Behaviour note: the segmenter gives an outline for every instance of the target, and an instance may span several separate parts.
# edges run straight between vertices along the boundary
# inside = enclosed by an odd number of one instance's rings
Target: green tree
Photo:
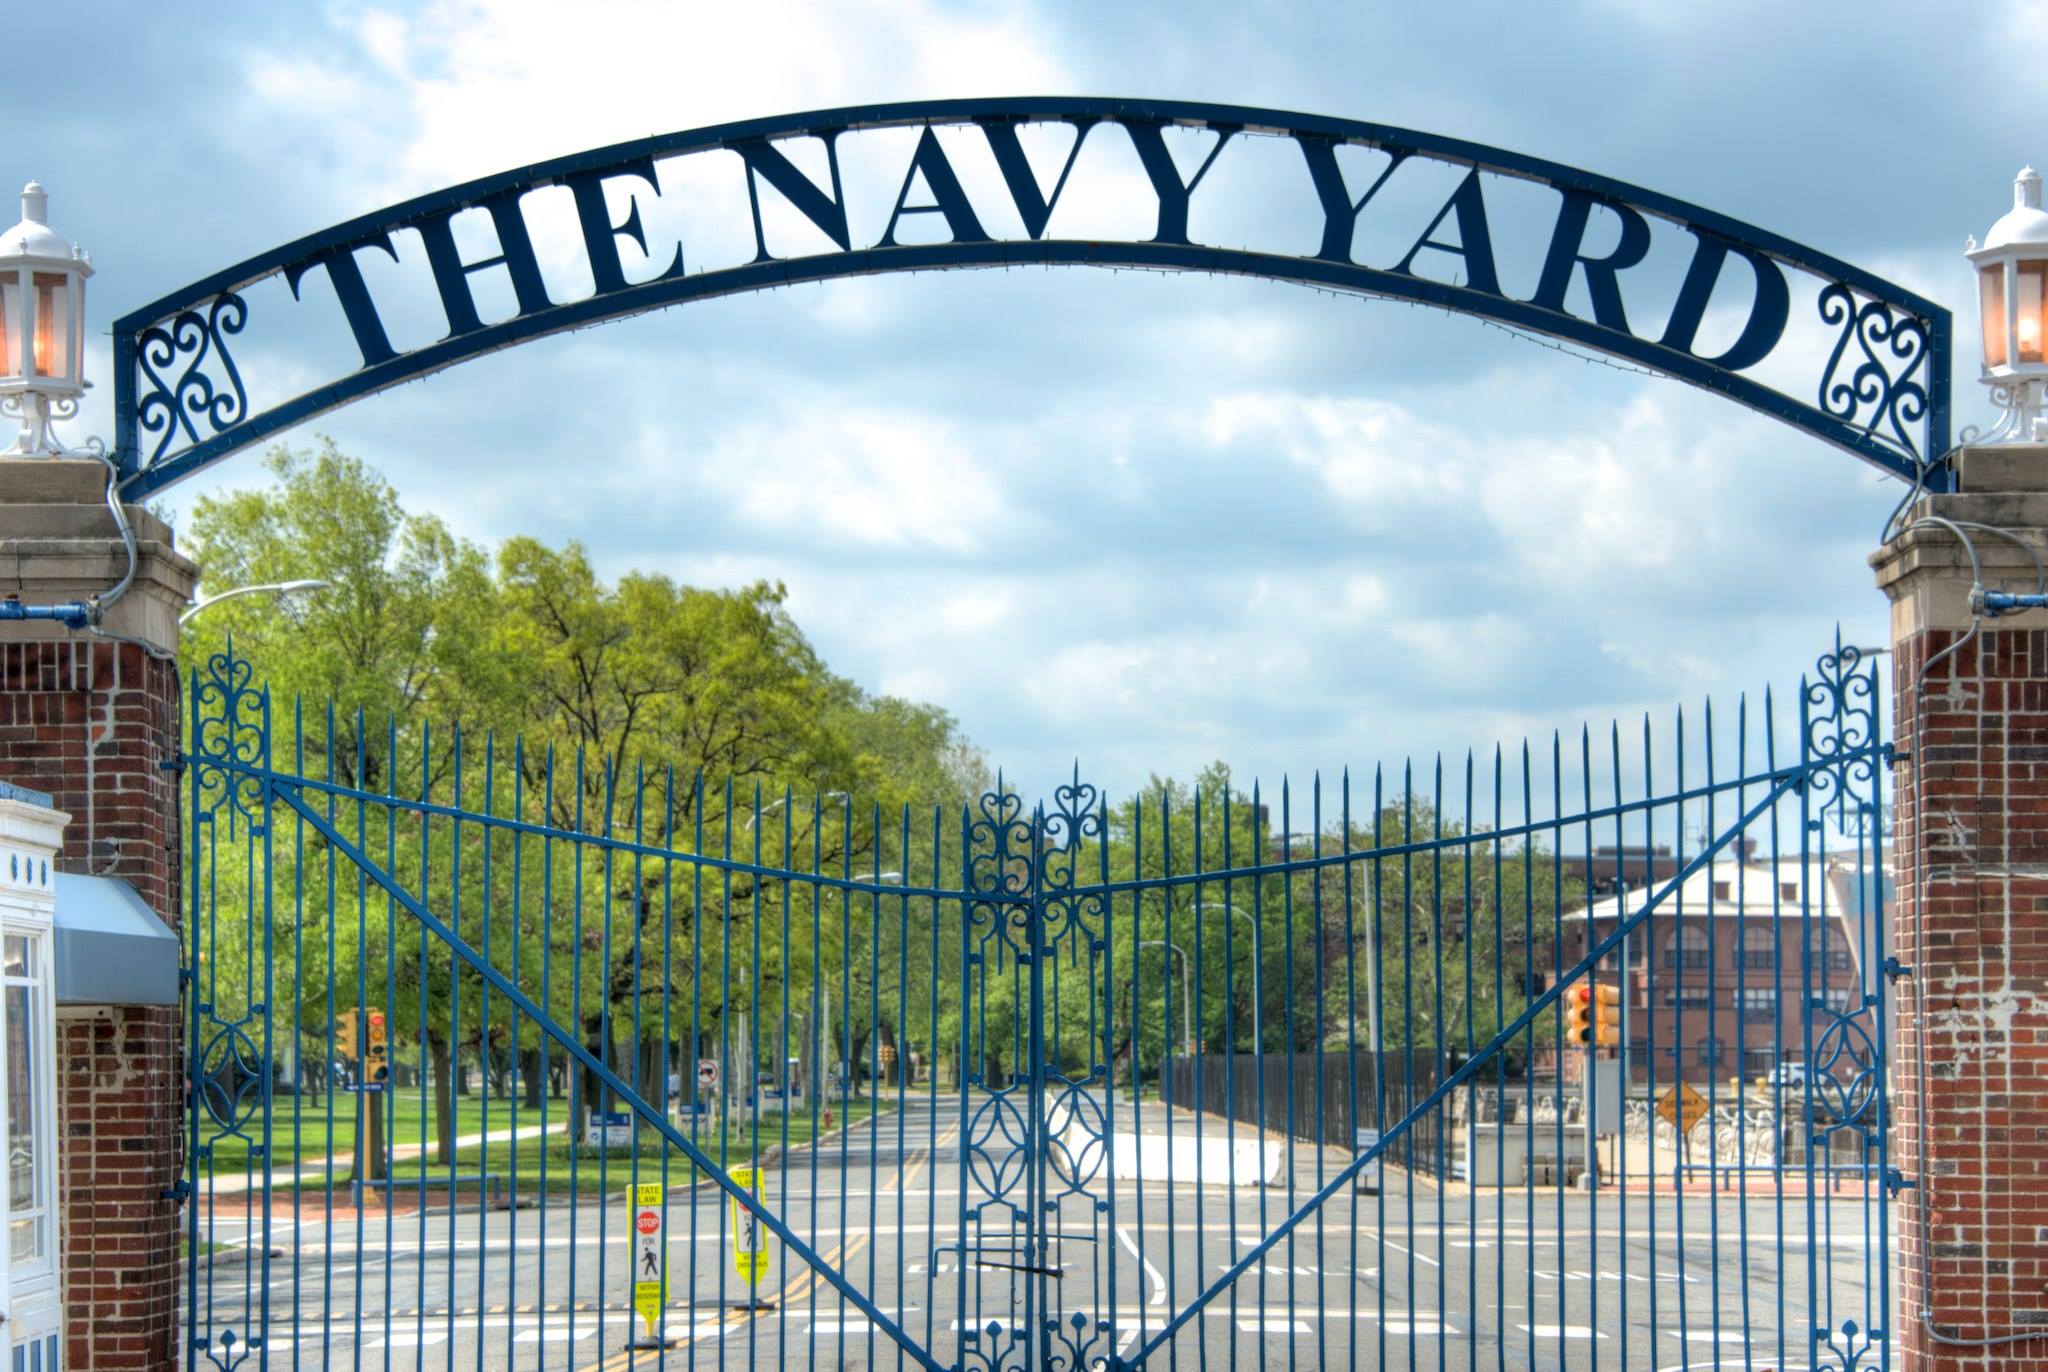
[[[191,533],[210,588],[317,576],[334,584],[316,596],[227,602],[195,623],[186,641],[186,669],[203,674],[230,642],[270,690],[272,763],[315,818],[279,807],[263,836],[231,824],[210,836],[244,846],[236,860],[205,863],[206,900],[237,914],[214,922],[208,945],[223,1014],[267,1000],[309,1058],[323,1058],[333,1015],[360,1002],[383,1006],[434,1081],[437,1155],[451,1156],[455,1065],[470,1055],[500,1084],[518,1061],[530,1094],[558,1069],[571,1085],[575,1128],[598,1095],[548,1037],[321,833],[365,854],[466,946],[658,1106],[661,1070],[747,1019],[770,1052],[785,1003],[800,1013],[829,977],[845,981],[868,954],[885,916],[828,884],[764,869],[839,875],[932,869],[932,829],[895,821],[912,797],[951,808],[980,785],[980,760],[944,711],[867,693],[828,670],[788,614],[779,585],[703,590],[637,572],[607,583],[580,548],[514,537],[492,559],[430,517],[409,513],[377,474],[325,444],[270,455],[271,486],[200,501]],[[861,964],[861,995],[874,995],[873,967]]]

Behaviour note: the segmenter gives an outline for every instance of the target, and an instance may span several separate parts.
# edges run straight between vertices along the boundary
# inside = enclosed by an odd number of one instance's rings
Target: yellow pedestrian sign
[[[650,1337],[656,1336],[665,1296],[665,1260],[662,1207],[664,1192],[660,1183],[635,1185],[629,1189],[633,1219],[634,1258],[633,1263],[633,1308],[646,1323]]]
[[[1696,1089],[1681,1081],[1668,1090],[1659,1100],[1656,1107],[1657,1112],[1683,1139],[1709,1110],[1708,1101]]]
[[[736,1270],[750,1286],[757,1286],[768,1272],[770,1259],[767,1244],[767,1235],[757,1216],[735,1198],[731,1203],[734,1244],[734,1262]],[[761,1185],[760,1169],[749,1166],[732,1169],[729,1174],[733,1183],[758,1199]]]

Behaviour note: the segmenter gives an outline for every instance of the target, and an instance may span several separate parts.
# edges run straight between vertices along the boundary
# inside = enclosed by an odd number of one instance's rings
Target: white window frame
[[[0,988],[28,987],[35,1021],[30,1027],[32,1050],[38,1050],[32,1080],[35,1138],[34,1189],[42,1227],[41,1259],[29,1265],[12,1261],[11,1176],[0,1190],[0,1260],[7,1264],[12,1297],[16,1300],[55,1287],[57,1280],[57,1198],[55,1157],[56,1067],[52,930],[48,922],[0,911],[0,939],[23,938],[29,944],[32,972],[23,978],[0,972]],[[10,1137],[9,1101],[4,1086],[12,1071],[9,1037],[0,1031],[0,1142]],[[5,997],[0,995],[0,1014],[5,1010]]]

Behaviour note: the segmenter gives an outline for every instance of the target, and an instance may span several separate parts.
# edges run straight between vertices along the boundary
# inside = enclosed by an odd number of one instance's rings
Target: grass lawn
[[[330,1158],[341,1160],[344,1173],[355,1147],[357,1096],[340,1092],[317,1103],[304,1096],[274,1097],[271,1118],[273,1176],[292,1172],[295,1159],[303,1170],[318,1173]],[[391,1092],[387,1141],[396,1149],[418,1148],[424,1138],[430,1147],[434,1136],[431,1096],[423,1105],[417,1086]],[[249,1139],[223,1133],[208,1115],[200,1131],[200,1144],[213,1146],[210,1174],[226,1177],[242,1174],[249,1164]],[[541,1112],[512,1109],[516,1103],[494,1096],[488,1101],[488,1127],[491,1132],[540,1124]],[[455,1137],[485,1132],[485,1102],[479,1094],[455,1097]],[[558,1123],[567,1116],[567,1104],[558,1100],[549,1103],[549,1120]],[[328,1116],[330,1099],[334,1116],[330,1131]]]
[[[452,1172],[466,1181],[457,1190],[464,1198],[476,1193],[475,1177],[486,1172],[503,1178],[502,1187],[524,1196],[540,1194],[544,1169],[548,1193],[592,1195],[618,1191],[634,1179],[634,1149],[620,1148],[605,1152],[572,1143],[562,1134],[570,1113],[566,1098],[550,1098],[544,1111],[517,1111],[517,1127],[534,1128],[545,1122],[554,1132],[546,1138],[501,1139],[459,1147]],[[273,1190],[323,1191],[328,1183],[325,1101],[316,1113],[309,1105],[299,1119],[295,1152],[290,1097],[278,1101],[271,1124],[277,1160],[271,1175]],[[422,1116],[417,1091],[395,1097],[392,1143],[400,1152],[391,1166],[394,1179],[402,1183],[426,1175],[429,1194],[438,1200],[446,1191],[432,1183],[450,1174],[450,1165],[432,1161],[432,1126],[427,1126],[428,1149],[419,1152]],[[651,1127],[642,1124],[637,1144],[641,1182],[660,1182],[666,1153],[670,1186],[687,1185],[700,1178],[694,1166]],[[353,1173],[354,1119],[343,1113],[355,1098],[338,1096],[333,1135],[334,1183],[339,1189]],[[739,1166],[755,1156],[752,1116],[738,1111],[727,1121],[723,1158],[727,1166]],[[216,1137],[212,1169],[221,1178],[242,1175],[248,1148],[241,1138]],[[477,1097],[457,1097],[456,1137],[485,1133],[482,1103]],[[707,1118],[692,1131],[686,1116],[683,1131],[714,1161],[722,1158],[716,1122]],[[833,1129],[868,1118],[876,1109],[870,1101],[833,1101]],[[813,1119],[807,1108],[789,1115],[787,1142],[793,1148],[813,1138]],[[782,1115],[762,1114],[758,1142],[763,1152],[784,1142]],[[516,1122],[507,1102],[493,1098],[489,1106],[489,1132],[505,1131]],[[891,1111],[894,1102],[884,1098],[880,1110]],[[295,1157],[300,1175],[293,1178]]]
[[[483,1171],[499,1174],[524,1197],[541,1193],[544,1161],[547,1192],[553,1194],[594,1195],[620,1191],[635,1180],[635,1149],[621,1148],[602,1153],[557,1135],[548,1138],[544,1149],[540,1140],[501,1141],[459,1149],[455,1171],[458,1176],[473,1176]],[[661,1181],[664,1154],[668,1163],[667,1181],[670,1186],[688,1185],[702,1178],[693,1164],[651,1128],[642,1126],[638,1143],[638,1179],[643,1185]],[[752,1116],[737,1113],[728,1123],[722,1157],[726,1166],[741,1166],[755,1156]],[[719,1134],[714,1121],[706,1120],[692,1133],[686,1121],[683,1131],[714,1162],[721,1160]],[[856,1100],[833,1102],[834,1130],[877,1113],[873,1103]],[[789,1115],[787,1141],[792,1149],[811,1140],[813,1120],[807,1109]],[[784,1141],[782,1116],[765,1114],[760,1118],[759,1143],[762,1153]],[[417,1160],[397,1166],[398,1178],[420,1175]],[[891,1101],[882,1101],[881,1113],[894,1109]],[[430,1163],[426,1173],[430,1179],[437,1169]]]

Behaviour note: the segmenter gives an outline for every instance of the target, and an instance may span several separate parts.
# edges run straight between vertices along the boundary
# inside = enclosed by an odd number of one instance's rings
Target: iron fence
[[[1879,871],[1874,823],[1833,854],[1830,835],[1882,798],[1875,675],[1840,648],[1803,687],[1796,722],[1763,708],[1593,737],[1324,786],[1159,785],[1114,806],[1078,776],[1035,807],[1001,786],[961,807],[884,810],[451,735],[276,705],[232,657],[194,672],[187,730],[190,1109],[186,1358],[193,1366],[884,1366],[973,1369],[1206,1365],[1667,1366],[1701,1342],[1756,1366],[1885,1366],[1889,1354],[1882,910],[1838,908],[1829,863]],[[1771,1109],[1807,1141],[1800,1167],[1753,1174],[1738,1148],[1698,1163],[1624,1127],[1621,1094],[1563,1014],[1577,988],[1639,978],[1648,1098],[1684,1134],[1733,1104],[1715,1083],[1675,1081],[1668,1050],[1720,1031],[1668,988],[1673,971],[1635,945],[1702,919],[1707,1006],[1748,984],[1734,950],[1752,925],[1813,951],[1839,926],[1853,951],[1853,990],[1836,999],[1805,958],[1798,1017],[1771,1025],[1770,1048],[1801,1066],[1773,1083]],[[1587,893],[1599,843],[1614,852],[1672,850],[1668,877]],[[1760,1050],[1735,1022],[1729,1052]]]

